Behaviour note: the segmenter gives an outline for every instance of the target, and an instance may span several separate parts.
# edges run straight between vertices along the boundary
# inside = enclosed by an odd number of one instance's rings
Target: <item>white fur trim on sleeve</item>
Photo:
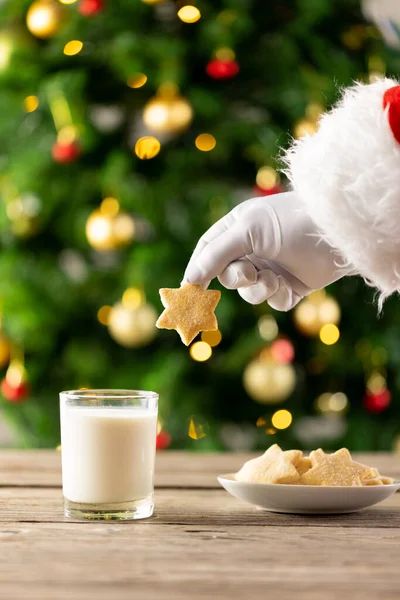
[[[400,290],[400,147],[393,137],[383,105],[383,96],[386,90],[398,84],[395,80],[385,79],[367,85],[358,83],[344,91],[343,95],[336,107],[322,117],[316,134],[296,140],[285,156],[286,171],[294,189],[298,193],[325,240],[342,254],[347,265],[381,292],[381,301],[394,292]]]

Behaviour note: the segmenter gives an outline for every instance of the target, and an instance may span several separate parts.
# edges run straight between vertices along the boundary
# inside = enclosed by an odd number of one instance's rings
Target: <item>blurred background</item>
[[[400,450],[400,311],[397,297],[388,301],[379,319],[373,291],[357,278],[344,279],[323,292],[316,292],[288,314],[273,311],[267,305],[249,306],[233,291],[224,290],[217,311],[219,332],[206,332],[187,349],[174,331],[157,331],[155,321],[162,309],[158,288],[179,286],[187,261],[201,233],[244,199],[285,191],[287,183],[279,172],[281,151],[293,138],[316,132],[319,115],[337,99],[340,88],[355,80],[366,81],[400,72],[400,9],[396,0],[272,0],[203,0],[192,4],[179,0],[0,0],[0,365],[1,371],[0,446],[45,447],[59,444],[58,391],[66,389],[97,387],[150,389],[160,393],[159,448],[251,450],[265,448],[276,441],[284,447],[348,447],[353,450]]]

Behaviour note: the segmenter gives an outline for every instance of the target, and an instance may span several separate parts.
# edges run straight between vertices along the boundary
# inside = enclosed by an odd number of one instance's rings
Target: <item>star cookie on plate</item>
[[[166,288],[159,289],[162,303],[165,309],[158,319],[156,325],[159,329],[175,329],[179,334],[183,343],[188,346],[195,337],[202,331],[214,331],[218,329],[218,324],[214,311],[220,299],[221,293],[215,290],[204,290],[198,285],[187,283],[176,289]]]
[[[262,456],[252,459],[245,463],[241,469],[235,475],[235,480],[240,481],[254,483],[277,484],[290,484],[295,483],[299,480],[300,476],[297,470],[296,466],[302,457],[302,452],[297,450],[284,451],[276,444],[268,449]]]
[[[379,476],[379,473],[374,469],[362,464],[356,462],[352,460],[350,453],[347,449],[343,448],[332,454],[325,454],[321,449],[311,452],[310,457],[312,467],[301,476],[300,483],[304,485],[333,486],[361,486],[363,480],[370,479]]]
[[[306,457],[302,457],[297,464],[296,467],[299,474],[301,476],[306,472],[312,467],[311,459]]]

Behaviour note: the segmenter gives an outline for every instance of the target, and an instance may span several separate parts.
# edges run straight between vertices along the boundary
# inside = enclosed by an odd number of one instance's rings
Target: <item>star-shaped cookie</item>
[[[304,485],[333,486],[361,486],[364,480],[379,476],[378,472],[372,468],[352,460],[350,452],[345,447],[332,454],[325,454],[321,449],[311,452],[310,457],[312,468],[305,472],[301,477],[300,483]]]
[[[297,483],[300,478],[299,472],[297,470],[296,466],[302,458],[302,452],[297,450],[283,451],[277,444],[273,444],[262,456],[252,459],[245,463],[241,469],[235,475],[235,480],[254,483],[279,484],[290,484]]]
[[[204,290],[198,285],[187,283],[176,289],[164,288],[159,290],[162,303],[165,309],[157,321],[156,326],[161,329],[175,329],[179,334],[183,343],[188,346],[195,337],[202,331],[212,331],[218,329],[218,324],[214,311],[220,299],[221,293],[215,290]]]

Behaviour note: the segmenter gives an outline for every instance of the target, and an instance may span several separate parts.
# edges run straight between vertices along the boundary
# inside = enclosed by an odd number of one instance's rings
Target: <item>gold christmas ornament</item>
[[[91,246],[95,249],[101,251],[106,251],[117,250],[130,244],[134,238],[135,228],[133,217],[127,213],[120,211],[120,207],[118,201],[114,198],[105,198],[101,204],[100,209],[96,209],[89,217],[86,223],[86,236]]]
[[[122,346],[129,348],[141,347],[147,345],[155,338],[157,331],[155,324],[158,316],[154,307],[148,304],[143,304],[137,308],[131,308],[121,303],[117,303],[112,308],[109,314],[108,321],[108,327],[111,337]]]
[[[176,134],[186,129],[191,123],[193,116],[193,111],[191,106],[187,100],[178,93],[175,86],[164,85],[156,96],[148,101],[143,112],[143,120],[146,126],[152,131],[159,133],[163,133]]]
[[[254,400],[262,404],[275,404],[283,402],[288,398],[295,388],[296,381],[295,370],[291,364],[278,364],[271,361],[264,362],[257,359],[249,363],[245,369],[243,376],[243,381],[244,387],[248,395]]]
[[[313,293],[299,303],[294,312],[294,321],[298,330],[304,334],[310,336],[320,336],[322,329],[326,325],[332,325],[337,326],[340,321],[341,315],[340,307],[335,299],[322,290]],[[324,343],[326,343],[325,339],[330,343],[335,343],[338,338],[336,329],[326,327],[322,334]]]
[[[36,0],[30,7],[26,16],[27,29],[35,36],[42,39],[46,39],[52,37],[59,31],[62,21],[63,12],[59,3],[52,0]]]

